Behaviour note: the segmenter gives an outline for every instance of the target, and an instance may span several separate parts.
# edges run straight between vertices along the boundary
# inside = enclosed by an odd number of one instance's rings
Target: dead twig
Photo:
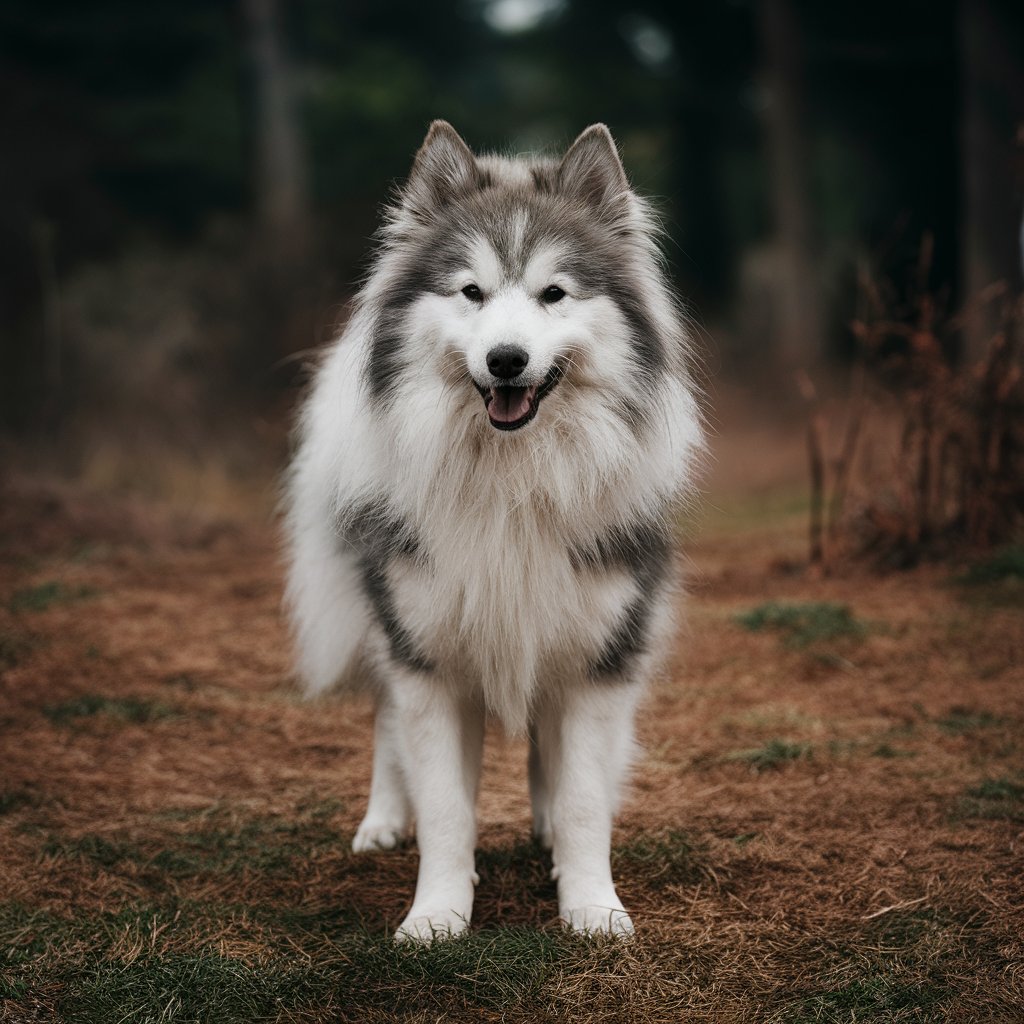
[[[820,410],[814,385],[806,371],[800,371],[797,375],[797,385],[804,399],[813,408],[808,420],[807,441],[811,480],[809,540],[811,566],[824,566],[823,519],[825,480],[825,470],[823,450],[824,418]]]
[[[927,898],[927,896],[915,899],[903,901],[882,908],[870,914],[864,916],[860,919],[865,921],[875,919],[891,912],[903,910],[924,902]]]
[[[861,355],[851,379],[847,424],[836,459],[831,462],[832,492],[826,495],[825,423],[812,381],[803,373],[797,383],[809,406],[807,432],[811,482],[810,559],[813,566],[834,560],[842,550],[854,555],[869,554],[891,566],[910,566],[924,558],[997,544],[1010,538],[1024,519],[1024,373],[1018,356],[1024,319],[1024,299],[1013,299],[1004,283],[991,286],[967,305],[1001,302],[1002,324],[980,364],[964,365],[956,359],[966,315],[946,316],[942,294],[929,291],[934,242],[925,234],[906,299],[901,301],[891,286],[876,282],[864,267],[859,270],[858,316],[850,326]],[[876,423],[896,426],[895,452],[881,469],[856,458],[866,430]],[[827,529],[821,524],[827,499]]]

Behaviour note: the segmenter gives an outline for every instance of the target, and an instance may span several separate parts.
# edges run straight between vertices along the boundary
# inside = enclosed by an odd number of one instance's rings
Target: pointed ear
[[[406,188],[406,195],[415,201],[415,205],[439,207],[445,205],[457,194],[471,187],[476,180],[477,168],[473,154],[467,145],[452,126],[444,120],[435,120],[431,124],[425,139],[416,155]]]
[[[629,191],[629,183],[615,144],[609,130],[604,124],[598,123],[590,126],[580,134],[564,156],[558,171],[559,191],[592,207],[612,209],[624,201]]]

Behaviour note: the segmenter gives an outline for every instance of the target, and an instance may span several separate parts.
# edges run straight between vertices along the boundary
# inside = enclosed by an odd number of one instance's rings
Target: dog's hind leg
[[[484,721],[483,706],[455,695],[436,680],[408,674],[399,679],[392,688],[400,730],[403,765],[416,820],[416,830],[420,859],[417,884],[412,906],[396,933],[396,941],[427,942],[456,935],[468,928],[472,910],[475,884],[474,851],[476,836],[475,801],[479,779]]]
[[[552,835],[550,804],[550,781],[547,772],[551,759],[551,752],[541,749],[542,738],[536,724],[532,724],[530,729],[529,742],[528,771],[529,785],[533,822],[533,834],[544,849],[550,850],[553,842]]]
[[[400,739],[395,709],[387,694],[383,693],[379,699],[375,716],[372,779],[367,812],[355,835],[352,846],[355,852],[392,849],[400,843],[408,831],[411,817],[411,807],[401,762]]]
[[[550,777],[553,875],[557,879],[560,917],[576,932],[630,934],[634,927],[614,888],[610,863],[612,820],[633,751],[633,718],[642,687],[621,682],[568,693],[557,712],[540,720],[540,751]]]

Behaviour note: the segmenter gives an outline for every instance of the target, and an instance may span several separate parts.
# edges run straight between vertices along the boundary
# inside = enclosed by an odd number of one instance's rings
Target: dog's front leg
[[[471,917],[475,885],[474,852],[476,835],[475,800],[479,778],[484,722],[483,709],[452,694],[435,679],[405,676],[392,690],[402,743],[403,766],[416,821],[416,831],[420,860],[414,903],[396,933],[396,940],[427,942],[460,934],[468,925]]]
[[[600,686],[568,694],[559,712],[540,725],[541,758],[551,766],[547,774],[553,783],[550,797],[554,874],[557,879],[560,917],[576,932],[630,934],[634,927],[615,890],[611,874],[610,857],[612,821],[633,748],[632,722],[641,687],[622,683]]]

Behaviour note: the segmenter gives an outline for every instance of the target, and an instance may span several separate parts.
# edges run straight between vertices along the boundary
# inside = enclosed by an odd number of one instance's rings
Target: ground
[[[250,506],[188,509],[20,473],[0,489],[0,1019],[13,1022],[492,1021],[1007,1021],[1024,1021],[1024,595],[1019,574],[998,571],[971,585],[948,563],[885,576],[859,565],[819,577],[805,567],[805,505],[797,480],[782,480],[750,444],[737,443],[730,459],[735,478],[712,495],[685,564],[690,593],[676,655],[639,716],[642,755],[615,835],[614,874],[639,931],[627,942],[577,940],[561,931],[545,857],[530,844],[524,744],[489,732],[482,788],[478,896],[470,937],[426,950],[394,947],[389,937],[411,900],[416,850],[354,856],[348,847],[365,805],[370,769],[371,709],[360,702],[306,702],[295,692],[280,613],[281,569],[267,491]]]

